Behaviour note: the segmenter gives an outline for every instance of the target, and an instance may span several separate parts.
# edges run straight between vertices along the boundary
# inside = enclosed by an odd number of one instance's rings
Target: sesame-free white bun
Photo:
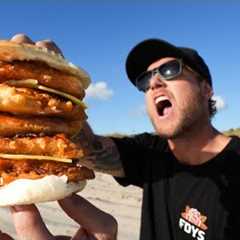
[[[82,84],[84,89],[86,89],[90,83],[90,78],[86,71],[79,67],[69,62],[65,59],[59,54],[46,48],[24,43],[21,44],[9,41],[4,40],[0,40],[0,60],[8,62],[11,62],[15,60],[26,61],[40,61],[44,62],[53,68],[66,72],[75,76],[80,80]]]
[[[77,183],[67,183],[67,176],[65,175],[59,177],[54,175],[50,175],[43,178],[34,180],[28,179],[19,179],[12,182],[0,188],[0,206],[7,206],[27,204],[59,200],[64,198],[74,193],[81,191],[86,185],[86,180],[81,181]]]

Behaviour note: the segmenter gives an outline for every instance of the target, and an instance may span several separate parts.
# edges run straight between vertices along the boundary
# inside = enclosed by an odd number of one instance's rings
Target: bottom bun
[[[60,176],[50,175],[43,178],[34,180],[28,179],[19,179],[12,182],[8,184],[3,187],[0,187],[0,206],[4,206],[17,205],[37,203],[42,202],[53,201],[65,198],[73,193],[81,191],[86,185],[86,180],[81,181],[77,183],[69,182],[68,184],[67,179],[68,179],[66,175]]]

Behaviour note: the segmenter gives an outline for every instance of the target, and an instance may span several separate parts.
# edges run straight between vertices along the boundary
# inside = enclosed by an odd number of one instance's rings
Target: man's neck
[[[192,134],[188,133],[188,134],[178,138],[174,139],[168,139],[168,143],[171,150],[179,162],[190,165],[199,165],[206,162],[214,157],[224,149],[229,142],[230,138],[222,134],[213,128],[211,124],[208,124]]]

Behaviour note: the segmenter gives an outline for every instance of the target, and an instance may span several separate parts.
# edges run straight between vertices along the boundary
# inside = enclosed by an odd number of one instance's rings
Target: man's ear
[[[204,81],[203,82],[203,86],[204,94],[209,100],[214,94],[213,89],[212,88],[206,80]]]

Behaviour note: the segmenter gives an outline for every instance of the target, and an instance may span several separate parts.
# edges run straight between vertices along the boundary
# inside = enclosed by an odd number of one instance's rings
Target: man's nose
[[[150,89],[154,89],[160,87],[164,87],[166,84],[159,74],[160,73],[154,73],[150,80],[150,84],[149,85]]]

